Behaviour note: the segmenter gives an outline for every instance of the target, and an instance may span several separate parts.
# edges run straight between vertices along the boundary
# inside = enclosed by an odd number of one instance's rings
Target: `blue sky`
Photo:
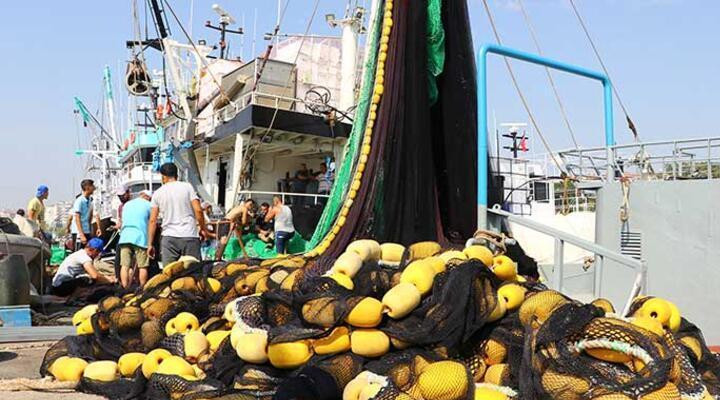
[[[82,174],[82,162],[72,154],[77,147],[78,130],[73,113],[72,96],[81,96],[93,111],[100,105],[103,66],[110,65],[115,71],[129,58],[123,42],[132,37],[130,1],[75,0],[70,2],[40,0],[35,2],[3,1],[0,10],[0,81],[3,91],[0,101],[0,136],[3,140],[0,162],[0,209],[23,207],[40,182],[51,186],[51,202],[72,198]],[[715,114],[718,105],[720,54],[719,32],[720,2],[710,0],[575,0],[586,20],[617,86],[644,140],[678,137],[712,136],[717,125]],[[595,69],[599,66],[566,0],[524,0],[546,55]],[[602,144],[601,92],[597,84],[562,74],[554,74],[573,125],[583,145]],[[206,19],[216,20],[209,6],[216,1],[240,19],[245,13],[245,56],[250,57],[253,11],[258,10],[257,54],[265,48],[261,35],[274,27],[277,2],[273,0],[194,0],[194,30],[196,38],[214,40],[217,36],[201,27]],[[568,148],[571,143],[543,71],[539,68],[515,63],[516,72],[540,126],[555,148]],[[490,64],[490,107],[499,121],[527,121],[527,116],[515,94],[500,59],[494,58]],[[530,51],[534,48],[521,13],[512,0],[490,0],[504,44]],[[314,2],[310,0],[290,0],[282,31],[292,33],[303,32]],[[480,0],[469,0],[475,44],[494,41]],[[345,0],[321,0],[319,10],[311,31],[320,34],[332,34],[322,15],[332,12],[342,16]],[[616,107],[616,131],[619,142],[630,141],[620,110]],[[189,18],[190,0],[170,0],[186,24]],[[240,49],[238,40],[231,44],[236,55]],[[180,32],[173,23],[173,32],[178,39]]]

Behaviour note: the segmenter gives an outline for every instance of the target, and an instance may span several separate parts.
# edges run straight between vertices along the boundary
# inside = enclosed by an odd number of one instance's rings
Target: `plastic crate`
[[[2,322],[2,327],[28,327],[32,325],[31,318],[30,305],[17,305],[15,306],[0,306],[0,319]]]

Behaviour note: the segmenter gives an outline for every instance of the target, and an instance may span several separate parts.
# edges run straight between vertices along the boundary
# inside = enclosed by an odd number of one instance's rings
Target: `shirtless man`
[[[251,225],[256,206],[255,201],[251,199],[246,199],[227,213],[223,221],[218,224],[217,237],[218,235],[218,247],[216,253],[216,259],[221,260],[226,246],[230,238],[230,233],[234,232],[238,240],[242,241],[243,230]],[[229,229],[223,228],[229,224]]]

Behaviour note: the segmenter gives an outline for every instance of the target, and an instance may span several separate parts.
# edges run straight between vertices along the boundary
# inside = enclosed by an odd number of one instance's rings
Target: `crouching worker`
[[[77,288],[90,286],[95,283],[102,284],[108,284],[115,283],[115,278],[105,276],[98,272],[94,265],[94,261],[100,254],[104,246],[103,240],[99,238],[94,238],[89,240],[85,248],[77,251],[68,256],[62,263],[53,278],[50,290],[51,294],[64,297],[71,295]]]

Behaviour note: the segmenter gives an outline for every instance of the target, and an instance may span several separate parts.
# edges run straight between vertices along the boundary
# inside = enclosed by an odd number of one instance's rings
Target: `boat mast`
[[[109,66],[106,65],[104,71],[104,80],[105,88],[106,106],[107,110],[109,119],[109,123],[110,133],[116,141],[121,142],[122,138],[118,134],[115,123],[115,108],[113,92],[111,73]]]
[[[339,20],[335,18],[334,14],[326,14],[326,20],[332,28],[339,26],[343,27],[342,28],[341,74],[341,86],[339,107],[342,111],[346,111],[355,105],[355,92],[357,65],[357,57],[358,35],[361,31],[365,10],[363,7],[357,6],[351,9],[350,2],[348,2],[344,18]]]

